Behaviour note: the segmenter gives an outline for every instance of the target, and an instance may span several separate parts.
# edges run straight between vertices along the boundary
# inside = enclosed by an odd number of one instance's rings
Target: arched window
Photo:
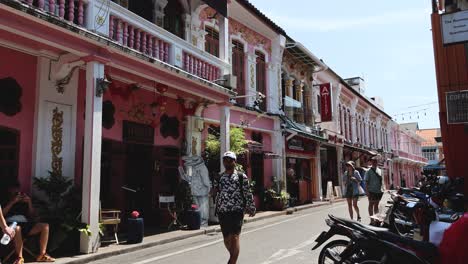
[[[6,179],[15,179],[18,177],[19,141],[19,132],[15,130],[2,127],[0,127],[0,182]]]
[[[205,26],[205,33],[206,31],[205,40],[205,51],[217,57],[219,57],[219,32],[215,29],[211,27],[207,26]]]
[[[164,10],[164,28],[175,35],[183,39],[184,39],[184,23],[183,18],[184,10],[179,0],[170,0]]]
[[[237,92],[239,96],[245,95],[245,65],[244,50],[244,46],[243,44],[239,42],[234,40],[233,42],[232,59],[232,65],[233,73],[237,78]],[[240,98],[236,100],[240,104],[245,105],[245,98]]]
[[[256,58],[256,85],[257,91],[263,94],[264,95],[266,95],[266,68],[265,55],[261,52],[257,51],[255,52]],[[263,98],[262,102],[259,105],[259,109],[265,111],[266,111],[266,98]]]

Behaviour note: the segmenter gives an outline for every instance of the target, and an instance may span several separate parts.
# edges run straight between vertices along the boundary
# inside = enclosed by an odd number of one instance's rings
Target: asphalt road
[[[328,214],[349,218],[346,201],[297,212],[291,215],[285,215],[245,224],[241,237],[241,249],[238,264],[264,264],[279,263],[283,264],[316,263],[320,250],[311,251],[316,237],[323,231],[328,229],[324,221]],[[145,264],[150,263],[173,264],[177,263],[204,264],[214,264],[227,263],[228,255],[223,243],[221,233],[215,233],[191,238],[122,255],[109,258],[94,262],[98,264],[117,264],[124,263]],[[369,223],[367,208],[368,204],[367,197],[362,197],[359,202],[363,223]],[[385,203],[381,202],[381,207]]]

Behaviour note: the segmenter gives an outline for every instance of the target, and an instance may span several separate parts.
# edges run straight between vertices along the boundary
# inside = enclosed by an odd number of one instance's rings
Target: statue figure
[[[201,215],[201,226],[208,226],[209,212],[209,193],[211,186],[211,182],[209,178],[209,173],[207,168],[202,157],[198,156],[186,156],[182,158],[185,162],[185,171],[180,165],[179,172],[184,180],[190,183],[191,190],[193,197],[194,202],[196,203],[200,211]]]

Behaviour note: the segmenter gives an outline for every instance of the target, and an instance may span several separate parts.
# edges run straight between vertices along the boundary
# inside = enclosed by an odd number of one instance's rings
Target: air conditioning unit
[[[223,77],[219,79],[214,81],[216,83],[226,88],[234,90],[237,86],[237,78],[235,75],[229,74],[225,74],[227,75],[223,75]]]

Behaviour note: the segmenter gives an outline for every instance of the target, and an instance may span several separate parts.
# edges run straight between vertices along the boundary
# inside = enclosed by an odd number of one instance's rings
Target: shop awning
[[[279,117],[281,118],[284,124],[287,131],[291,133],[296,133],[301,136],[314,140],[326,142],[327,140],[320,135],[320,131],[312,129],[302,124],[297,123],[292,120],[286,116],[280,115]]]
[[[227,17],[227,0],[203,0],[204,2],[219,13],[225,17]]]
[[[351,145],[345,143],[344,146],[346,148],[348,148],[352,150],[352,151],[356,151],[360,152],[364,154],[367,154],[373,156],[379,155],[377,154],[379,153],[372,151],[362,148]]]

